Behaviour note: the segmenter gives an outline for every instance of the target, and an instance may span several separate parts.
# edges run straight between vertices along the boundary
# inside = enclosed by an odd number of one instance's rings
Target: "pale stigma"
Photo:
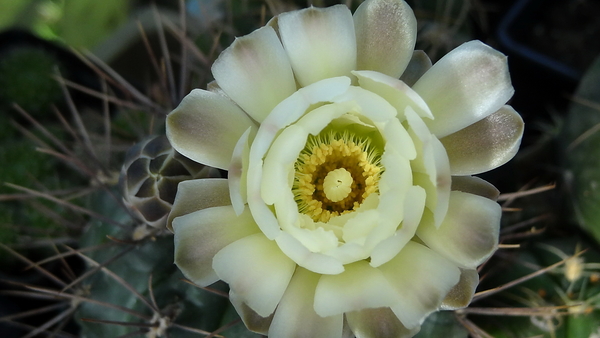
[[[323,183],[323,189],[326,197],[333,202],[338,202],[344,199],[349,195],[352,190],[352,184],[354,180],[351,175],[346,169],[342,168],[338,168],[329,172],[326,176]]]

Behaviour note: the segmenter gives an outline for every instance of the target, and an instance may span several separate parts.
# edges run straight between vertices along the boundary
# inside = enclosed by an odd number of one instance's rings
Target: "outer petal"
[[[213,267],[218,276],[224,281],[228,283],[233,291],[239,295],[240,299],[245,303],[261,317],[267,317],[274,311],[282,296],[296,268],[296,264],[280,251],[276,243],[267,239],[261,232],[238,240],[230,244],[217,253],[213,260]]]
[[[223,51],[212,67],[212,73],[222,90],[254,119],[261,123],[276,105],[295,91],[296,87],[291,67],[286,54],[273,28],[265,26],[245,36],[236,39],[232,45]]]
[[[315,289],[319,280],[320,275],[311,272],[302,268],[298,268],[295,273],[276,311],[268,334],[270,337],[285,338],[299,338],[304,337],[308,338],[319,337],[339,337],[342,335],[343,323],[343,314],[326,317],[322,317],[316,314],[313,307],[313,301],[315,294]]]
[[[172,230],[172,223],[174,218],[188,214],[199,210],[217,206],[231,205],[228,188],[228,181],[225,179],[198,179],[194,180],[181,181],[178,186],[177,194],[167,220],[167,229]]]
[[[402,300],[390,307],[406,328],[415,328],[419,326],[428,314],[437,310],[446,295],[459,280],[460,270],[452,263],[432,250],[411,240],[396,257],[379,268],[394,287]]]
[[[259,316],[256,312],[246,305],[234,291],[230,289],[229,295],[229,299],[247,328],[251,331],[266,335],[273,319],[273,314],[267,317],[263,317]]]
[[[479,276],[477,270],[466,269],[468,270],[461,269],[460,281],[453,287],[444,299],[440,309],[447,310],[454,310],[467,307],[471,301],[472,298],[479,283]]]
[[[413,86],[421,77],[424,74],[432,67],[432,63],[430,59],[426,53],[422,49],[414,51],[411,59],[405,70],[400,78],[400,80],[407,84],[409,86]]]
[[[366,261],[358,261],[358,262],[346,265],[346,269],[343,273],[336,275],[322,275],[316,289],[314,307],[317,314],[324,317],[340,314],[345,312],[358,311],[367,308],[390,307],[391,305],[404,301],[397,294],[392,286],[379,269],[371,267]]]
[[[310,8],[281,14],[278,18],[278,24],[280,36],[291,63],[297,81],[303,87],[323,79],[340,76],[349,76],[351,70],[355,69],[356,63],[356,42],[352,17],[350,10],[344,5],[337,5],[326,8]]]
[[[238,107],[226,97],[209,91],[195,89],[183,99],[179,106],[167,116],[166,125],[166,134],[172,146],[181,154],[197,162],[222,169],[228,168],[235,145],[240,136],[250,127],[255,126],[254,122]]]
[[[477,195],[488,198],[494,201],[496,201],[500,193],[496,187],[490,183],[478,177],[472,176],[453,176],[452,181],[451,190],[455,191],[459,191],[472,194]]]
[[[501,206],[488,198],[458,191],[452,191],[450,195],[450,202],[447,216],[437,230],[430,220],[422,222],[417,231],[417,235],[432,249],[442,254],[463,268],[474,269],[489,257],[497,249],[501,212]]]
[[[417,35],[417,22],[412,10],[404,0],[373,0],[363,2],[354,13],[354,23],[356,31],[357,51],[357,70],[373,70],[399,79],[412,57]]]
[[[173,223],[174,230],[175,256],[175,263],[188,279],[199,285],[206,286],[220,280],[212,267],[213,256],[223,248],[239,239],[260,231],[254,222],[248,210],[237,217],[231,206],[220,206],[201,210],[176,218]]]
[[[356,338],[373,338],[392,337],[396,338],[411,337],[417,334],[420,328],[408,329],[401,323],[393,312],[388,308],[377,308],[375,309],[367,309],[346,313],[346,319]]]
[[[427,102],[436,120],[427,121],[430,131],[440,138],[455,132],[484,118],[501,108],[512,95],[514,91],[511,83],[507,65],[506,56],[479,41],[471,41],[461,45],[446,55],[441,59],[414,84],[413,89]]]
[[[510,106],[504,106],[493,114],[459,131],[445,137],[440,140],[446,149],[450,162],[451,174],[456,175],[468,175],[481,173],[499,167],[511,159],[516,153],[520,144],[524,129],[524,124],[520,115]]]

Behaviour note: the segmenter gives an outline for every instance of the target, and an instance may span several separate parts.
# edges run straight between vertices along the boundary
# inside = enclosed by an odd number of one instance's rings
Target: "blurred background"
[[[0,251],[0,279],[11,282],[0,285],[0,330],[5,337],[64,336],[124,337],[130,332],[115,324],[121,331],[97,331],[98,324],[86,324],[77,319],[97,316],[100,310],[92,307],[73,317],[81,309],[71,303],[46,311],[34,312],[55,303],[18,297],[24,284],[47,286],[48,280],[38,270],[23,268],[56,254],[62,244],[76,249],[101,243],[114,230],[103,230],[93,234],[88,231],[93,219],[123,219],[126,213],[107,201],[105,194],[117,194],[116,184],[127,148],[151,135],[164,134],[164,117],[192,88],[204,88],[211,81],[210,64],[235,39],[265,24],[275,14],[308,6],[330,6],[340,1],[242,0],[0,0],[0,182],[0,241],[6,249]],[[510,103],[527,122],[521,151],[513,161],[498,169],[480,176],[498,186],[505,211],[501,242],[513,248],[501,250],[485,265],[479,291],[497,287],[570,257],[563,266],[492,297],[476,301],[474,308],[506,308],[492,315],[476,311],[432,316],[422,330],[420,337],[487,337],[600,337],[600,60],[600,0],[407,0],[416,14],[419,29],[416,49],[424,49],[434,62],[461,43],[477,38],[507,55],[515,93]],[[197,300],[194,306],[202,308],[205,329],[211,331],[223,326],[236,315],[222,303],[186,293],[178,296]],[[56,260],[46,269],[63,279],[83,273],[86,263],[71,256],[63,261]],[[226,337],[251,337],[256,336],[234,326]],[[557,311],[519,312],[514,308],[534,308],[558,306]],[[155,265],[149,264],[140,270],[145,282]],[[345,2],[353,11],[361,2],[349,0]],[[97,293],[98,300],[110,298],[105,294]],[[122,260],[124,269],[132,262]],[[33,311],[34,315],[14,315]]]

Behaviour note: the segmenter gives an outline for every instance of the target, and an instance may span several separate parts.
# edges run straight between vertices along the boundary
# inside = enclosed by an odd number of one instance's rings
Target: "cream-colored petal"
[[[349,88],[351,82],[348,77],[338,77],[326,79],[300,89],[277,106],[261,125],[252,143],[250,152],[247,176],[248,205],[261,229],[269,239],[274,239],[278,236],[280,229],[278,222],[272,211],[264,202],[261,197],[261,190],[263,171],[262,161],[278,132],[304,115],[311,105],[321,102],[326,102],[343,93]]]
[[[416,232],[419,238],[428,246],[454,262],[462,268],[473,269],[485,261],[497,249],[501,214],[501,208],[499,204],[485,197],[457,191],[451,191],[450,200],[447,216],[438,229],[429,221],[423,221]]]
[[[344,242],[348,243],[357,242],[362,245],[363,245],[366,237],[372,230],[380,224],[384,220],[380,220],[378,210],[367,210],[359,213],[347,221],[343,227],[343,237]]]
[[[397,118],[395,118],[388,121],[383,127],[383,135],[386,140],[386,147],[390,146],[389,147],[395,150],[395,152],[403,157],[408,160],[413,160],[417,157],[417,152],[414,144],[408,132],[407,131]]]
[[[264,234],[271,240],[276,238],[280,234],[281,230],[279,223],[272,210],[263,202],[261,195],[262,167],[262,159],[252,163],[252,149],[251,147],[251,154],[247,174],[247,197],[248,205],[254,218]]]
[[[337,237],[333,231],[326,230],[321,227],[311,229],[302,228],[292,225],[282,229],[292,236],[311,252],[316,253],[326,252],[337,247],[339,242]],[[300,225],[304,220],[305,218],[297,216]],[[298,214],[296,206],[295,211],[296,215]]]
[[[404,199],[404,218],[398,230],[393,235],[382,241],[374,248],[371,254],[370,266],[377,267],[386,263],[398,254],[410,239],[414,237],[417,228],[419,224],[424,210],[426,198],[426,192],[421,186],[411,186],[407,193],[408,198]]]
[[[458,283],[460,276],[460,270],[448,260],[441,255],[426,247],[413,241],[409,241],[399,254],[393,259],[379,268],[399,295],[401,301],[395,303],[391,308],[394,313],[406,328],[412,329],[420,326],[427,315],[437,310],[448,292]]]
[[[231,289],[239,296],[241,301],[245,303],[261,317],[268,317],[274,311],[290,281],[296,267],[295,263],[282,253],[275,242],[268,239],[261,232],[240,239],[230,244],[217,253],[213,260],[213,268],[219,277],[230,285]]]
[[[178,186],[177,194],[167,220],[167,228],[172,231],[172,223],[175,218],[181,216],[203,209],[212,207],[230,205],[231,203],[228,190],[228,183],[226,179],[216,179],[202,179],[181,181]]]
[[[237,215],[241,214],[247,202],[247,173],[249,158],[249,148],[251,129],[250,127],[239,139],[234,149],[230,165],[228,169],[227,182],[228,180],[229,191],[231,202]]]
[[[167,116],[166,125],[166,134],[172,146],[181,154],[197,162],[221,169],[227,169],[231,160],[231,157],[237,141],[244,132],[250,127],[256,127],[255,123],[237,106],[230,99],[218,94],[203,90],[195,89],[183,99],[179,106]]]
[[[369,258],[369,253],[363,245],[356,243],[352,242],[350,243],[345,243],[341,244],[337,247],[332,250],[325,252],[325,255],[329,256],[334,258],[342,264],[349,264],[361,260]]]
[[[315,134],[324,128],[333,118],[338,117],[348,111],[348,106],[355,106],[355,104],[346,102],[324,105],[310,112],[294,125],[284,129],[273,142],[270,133],[275,134],[276,129],[269,128],[269,124],[263,123],[252,145],[250,156],[250,161],[256,161],[249,164],[248,181],[248,203],[260,227],[268,238],[273,239],[277,236],[282,225],[279,221],[280,215],[275,216],[266,204],[275,204],[276,209],[291,211],[283,215],[288,220],[287,224],[295,220],[297,211],[294,215],[295,208],[289,208],[290,202],[294,203],[291,188],[290,176],[293,172],[293,166],[301,149],[304,147],[308,132]],[[266,149],[270,149],[263,163],[259,160]]]
[[[344,94],[334,98],[334,102],[342,102],[355,101],[358,106],[360,106],[360,114],[369,119],[374,123],[385,122],[396,116],[396,111],[392,105],[388,101],[372,92],[359,87],[351,86]]]
[[[377,210],[376,224],[364,240],[365,246],[370,253],[371,251],[383,241],[392,237],[403,221],[405,209],[403,207],[407,194],[412,188],[412,178],[410,162],[392,150],[387,142],[384,153],[381,158],[381,163],[386,170],[382,175],[379,184],[379,191],[380,195]],[[411,239],[412,235],[407,234]]]
[[[173,223],[175,250],[175,263],[187,278],[198,285],[207,286],[219,280],[212,266],[213,257],[222,249],[228,245],[242,238],[259,232],[258,228],[247,210],[238,217],[231,206],[221,206],[201,210],[176,218]]]
[[[402,81],[384,74],[372,71],[353,71],[352,73],[357,76],[360,86],[365,89],[371,91],[387,100],[397,111],[398,118],[401,122],[405,120],[404,112],[407,107],[411,107],[419,116],[431,119],[433,115],[426,103],[415,91]]]
[[[448,209],[451,189],[451,179],[449,162],[447,154],[440,141],[435,136],[432,140],[432,146],[434,154],[436,169],[435,183],[437,199],[436,207],[432,209],[434,216],[436,226],[439,226],[446,215]]]
[[[403,301],[394,290],[394,288],[379,269],[371,267],[366,261],[360,261],[346,265],[344,272],[336,275],[322,275],[316,288],[314,308],[317,314],[324,317],[341,314],[345,312],[358,311],[367,308],[389,307]]]
[[[466,127],[486,117],[501,108],[508,100],[514,92],[509,75],[506,56],[479,41],[470,41],[459,46],[443,57],[416,82],[413,88],[427,103],[436,118],[432,121],[426,121],[431,131],[439,138],[446,136]]]
[[[496,201],[500,193],[496,187],[490,183],[478,177],[472,176],[453,176],[452,181],[451,190],[455,191],[459,191],[476,195],[482,196],[490,199]]]
[[[224,96],[228,97],[227,95],[217,83],[215,79],[207,84],[207,90],[221,95]]]
[[[284,13],[278,17],[278,24],[281,40],[290,60],[297,81],[303,87],[323,79],[340,76],[349,76],[351,70],[355,69],[356,63],[356,43],[353,20],[350,10],[344,5],[337,5],[326,8],[317,8],[311,7],[306,9]]]
[[[343,322],[343,314],[326,317],[322,317],[316,314],[313,307],[313,302],[316,288],[320,275],[311,272],[302,268],[298,268],[295,273],[279,305],[276,310],[271,326],[268,333],[268,337],[285,338],[301,338],[330,337],[335,338],[342,336]]]
[[[424,74],[432,67],[432,63],[430,59],[426,53],[422,49],[414,51],[411,59],[405,70],[400,78],[400,80],[407,84],[409,86],[413,86],[421,77]]]
[[[230,290],[229,295],[229,299],[239,315],[245,325],[249,330],[260,334],[267,335],[270,326],[273,319],[273,314],[267,317],[262,317],[258,315],[258,314],[242,301],[242,299],[232,290]]]
[[[422,186],[427,192],[427,197],[426,206],[434,215],[436,226],[439,226],[444,218],[448,208],[448,202],[451,185],[450,167],[448,157],[444,148],[440,141],[434,136],[429,133],[422,119],[421,120],[411,108],[407,107],[405,113],[410,127],[409,132],[418,151],[418,155],[415,160],[411,161],[411,166],[413,170],[413,184]]]
[[[346,313],[346,318],[349,325],[356,338],[382,338],[386,337],[395,338],[407,338],[412,337],[418,333],[420,328],[407,329],[398,319],[390,308],[377,308],[373,309],[366,309],[359,311],[350,312]]]
[[[263,178],[268,178],[261,181],[261,197],[266,204],[271,205],[282,199],[294,198],[291,190],[291,186],[289,178],[294,176],[294,165],[300,153],[305,146],[308,134],[302,126],[298,125],[292,125],[280,131],[281,132],[273,142],[263,162]]]
[[[511,106],[504,106],[493,114],[459,131],[445,137],[440,140],[446,149],[450,162],[451,171],[453,175],[468,175],[477,174],[497,168],[513,158],[519,147],[524,129],[524,124],[520,115]]]
[[[313,105],[323,102],[329,102],[346,92],[350,88],[351,80],[347,77],[338,77],[323,80],[306,87],[300,89],[288,98],[279,104],[261,125],[252,144],[250,155],[251,160],[263,158],[280,130],[295,122],[306,114],[307,110]],[[319,118],[315,119],[323,125],[330,123]],[[334,112],[324,112],[330,115],[335,115],[338,109],[334,108]],[[310,112],[320,109],[328,110],[320,107]]]
[[[269,133],[265,134],[272,139],[277,131],[295,122],[305,114],[314,104],[330,102],[350,89],[351,79],[345,76],[340,77],[328,78],[299,89],[293,94],[277,106],[268,117],[261,125],[261,129]]]
[[[300,119],[296,124],[296,126],[300,126],[307,132],[313,135],[317,134],[330,124],[331,124],[333,120],[338,118],[351,111],[356,111],[360,109],[356,102],[351,101],[340,102],[325,104],[309,112]]]
[[[338,274],[344,271],[344,267],[340,261],[327,255],[320,253],[311,252],[297,239],[287,232],[280,232],[276,239],[276,241],[282,251],[291,259],[295,261],[298,265],[316,273],[325,274]]]
[[[357,55],[357,70],[373,70],[396,78],[400,77],[411,59],[416,41],[417,31],[417,22],[412,10],[404,0],[372,0],[363,2],[357,9],[353,16],[356,33]]]
[[[296,91],[296,85],[288,58],[275,31],[270,26],[265,26],[245,36],[236,39],[231,46],[224,50],[212,66],[212,74],[223,91],[253,118],[258,122],[262,122],[275,106]]]
[[[344,318],[344,325],[342,334],[341,338],[355,338],[355,336],[350,328],[348,324],[345,315]]]
[[[473,269],[461,269],[461,274],[459,282],[453,287],[442,302],[441,309],[446,310],[454,310],[467,307],[472,299],[479,282],[479,276],[477,270]]]

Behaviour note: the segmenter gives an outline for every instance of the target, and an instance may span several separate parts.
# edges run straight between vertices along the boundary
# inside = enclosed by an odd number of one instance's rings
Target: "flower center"
[[[309,137],[305,148],[301,153],[295,164],[295,172],[293,188],[295,199],[298,205],[299,212],[309,215],[314,221],[326,222],[333,217],[356,210],[371,193],[378,192],[378,182],[383,169],[379,162],[380,155],[368,138],[361,139],[346,132],[342,134],[331,132]]]

